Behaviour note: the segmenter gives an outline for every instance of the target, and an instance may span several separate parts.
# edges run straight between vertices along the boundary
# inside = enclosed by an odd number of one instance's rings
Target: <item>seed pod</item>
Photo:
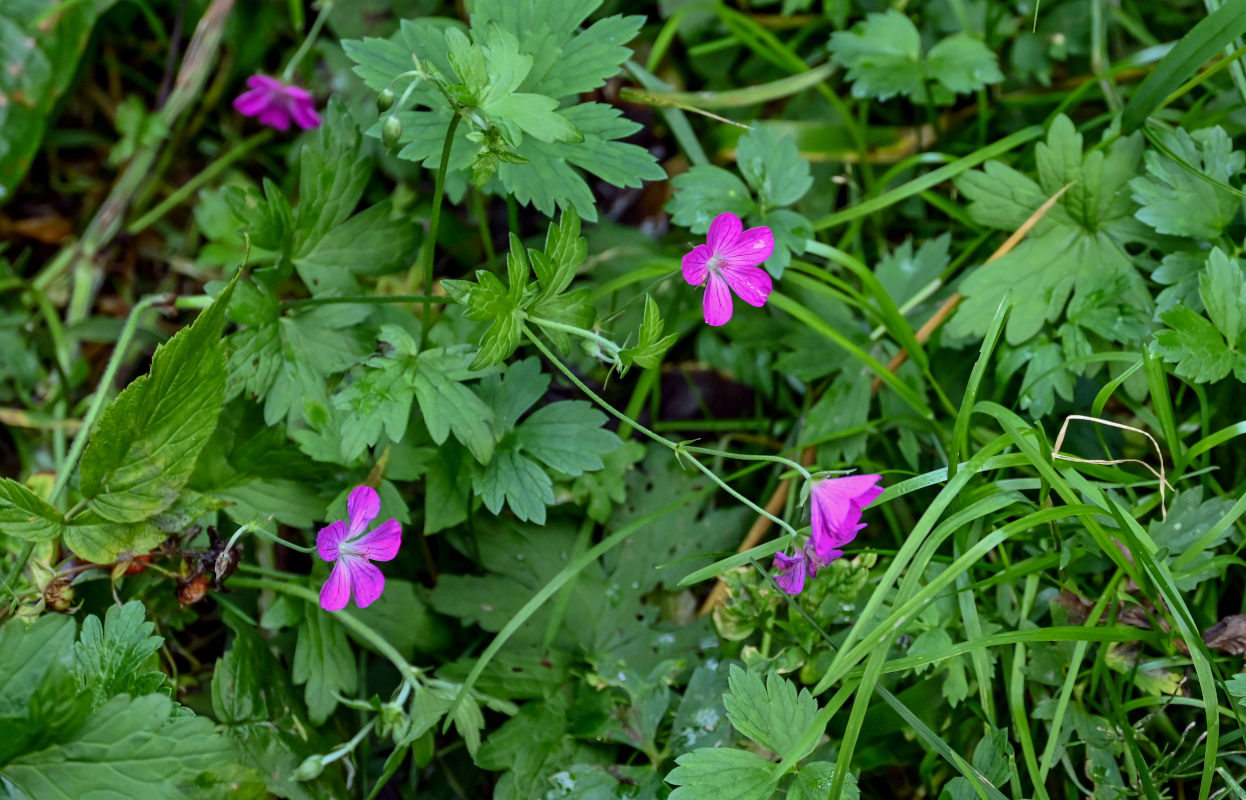
[[[395,94],[392,89],[387,88],[380,92],[377,98],[376,102],[378,110],[381,114],[387,111],[393,106],[395,99]]]
[[[403,131],[402,123],[396,115],[390,115],[385,120],[382,126],[382,141],[387,148],[394,148],[398,143]]]

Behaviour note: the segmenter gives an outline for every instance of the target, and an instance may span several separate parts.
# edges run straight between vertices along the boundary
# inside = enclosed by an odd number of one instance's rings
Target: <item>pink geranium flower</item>
[[[247,79],[248,90],[234,100],[234,108],[245,116],[258,117],[259,122],[281,131],[288,130],[291,119],[302,129],[316,128],[322,123],[315,108],[312,96],[304,89],[261,74],[254,74]]]
[[[348,522],[336,521],[320,530],[317,537],[317,549],[321,558],[335,563],[329,578],[320,591],[320,603],[325,610],[334,611],[344,608],[348,603],[353,589],[356,605],[361,608],[367,607],[383,593],[385,576],[370,561],[391,561],[396,555],[401,543],[401,528],[396,519],[390,519],[369,532],[364,531],[380,511],[380,500],[376,491],[366,485],[352,490],[347,502]]]
[[[681,259],[684,279],[692,285],[706,284],[703,305],[704,319],[711,326],[725,325],[732,317],[732,291],[747,303],[755,307],[763,306],[772,290],[772,281],[767,272],[759,267],[774,251],[774,239],[770,228],[763,226],[744,230],[741,218],[729,212],[718,215],[709,226],[706,245],[698,245]]]
[[[794,556],[777,553],[774,558],[774,565],[779,574],[775,580],[787,594],[796,595],[802,591],[807,578],[816,576],[817,571],[843,556],[842,547],[852,541],[858,532],[866,526],[860,522],[863,509],[875,500],[884,490],[877,483],[882,477],[878,475],[854,475],[837,478],[815,480],[811,490],[812,516],[812,531],[806,547]]]

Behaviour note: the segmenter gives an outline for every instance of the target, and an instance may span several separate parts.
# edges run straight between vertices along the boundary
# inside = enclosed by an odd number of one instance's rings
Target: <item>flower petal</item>
[[[383,591],[385,582],[384,577],[380,570],[365,559],[356,557],[350,557],[344,560],[350,572],[350,582],[354,591],[356,605],[360,608],[365,608],[379,598]]]
[[[291,107],[291,114],[296,124],[304,130],[319,127],[321,123],[321,119],[312,102],[309,100],[306,102],[294,102]]]
[[[799,594],[803,590],[807,572],[807,561],[803,553],[793,558],[780,553],[776,553],[774,557],[774,565],[779,574],[775,578],[777,584],[789,595]]]
[[[725,212],[715,217],[709,228],[707,236],[707,244],[712,254],[720,254],[732,246],[740,235],[743,228],[742,220],[733,213]]]
[[[286,84],[278,79],[265,75],[256,73],[248,77],[246,82],[247,86],[253,89],[265,90],[269,92],[278,92],[286,88]]]
[[[774,240],[771,228],[764,226],[760,226],[743,231],[730,243],[715,252],[722,256],[728,266],[752,266],[760,264],[770,257],[774,249]]]
[[[337,560],[328,579],[322,587],[319,598],[321,606],[327,611],[335,611],[343,609],[349,601],[351,585],[351,573],[346,559]]]
[[[703,312],[706,323],[712,326],[720,326],[726,324],[731,318],[733,312],[731,294],[726,281],[718,275],[710,274],[708,280],[703,301]]]
[[[292,101],[297,102],[307,103],[311,102],[312,98],[309,92],[305,89],[299,86],[291,85],[283,85],[281,89],[282,93]]]
[[[769,274],[762,268],[755,266],[725,265],[722,270],[723,276],[730,287],[740,298],[750,305],[757,307],[763,306],[772,290],[772,280]]]
[[[348,498],[347,506],[349,523],[349,530],[351,537],[360,536],[380,512],[380,499],[376,491],[369,486],[361,485],[353,490]]]
[[[809,548],[813,551],[814,560],[818,566],[824,566],[841,557],[843,554],[840,548],[854,540],[858,532],[867,526],[863,523],[858,523],[851,526],[838,528],[833,535],[825,536],[811,535]]]
[[[697,245],[688,253],[683,256],[682,263],[682,271],[685,281],[695,287],[704,283],[708,273],[707,262],[712,254],[710,248],[706,245]]]
[[[255,117],[268,108],[272,101],[271,94],[265,89],[253,89],[243,93],[234,100],[233,105],[238,112],[246,116]]]
[[[401,545],[401,525],[396,519],[390,519],[355,541],[351,542],[350,546],[353,553],[373,561],[389,561],[395,557]]]
[[[317,550],[321,558],[326,561],[335,561],[339,559],[341,543],[347,538],[349,532],[346,524],[341,521],[335,521],[319,531],[317,535]]]
[[[281,131],[286,131],[289,127],[289,116],[288,112],[285,108],[280,106],[268,105],[258,114],[258,119],[260,123]]]

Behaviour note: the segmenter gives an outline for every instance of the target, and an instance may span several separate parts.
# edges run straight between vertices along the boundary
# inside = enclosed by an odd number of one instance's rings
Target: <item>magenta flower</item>
[[[359,486],[350,493],[347,504],[349,522],[335,521],[319,531],[317,537],[317,549],[322,560],[335,562],[331,573],[320,593],[320,603],[325,610],[334,611],[344,608],[348,603],[353,589],[356,605],[360,608],[367,607],[383,593],[385,576],[370,561],[391,561],[396,555],[401,543],[401,526],[395,519],[388,520],[367,533],[363,532],[380,511],[380,500],[376,491],[367,486]]]
[[[842,547],[852,541],[858,532],[866,526],[860,522],[863,509],[875,500],[884,490],[877,483],[882,477],[878,475],[854,475],[837,478],[815,480],[811,490],[812,512],[812,531],[806,547],[794,556],[775,553],[774,565],[779,574],[775,581],[789,595],[799,594],[803,589],[806,579],[816,576],[818,570],[843,556]]]
[[[741,219],[728,211],[718,215],[709,226],[706,245],[698,245],[681,259],[684,280],[693,285],[707,284],[702,304],[706,324],[717,326],[726,324],[733,316],[731,291],[753,307],[763,306],[772,290],[772,281],[767,272],[759,267],[774,251],[774,239],[770,228],[763,226],[744,230]]]
[[[288,130],[291,118],[302,130],[318,127],[321,123],[311,95],[304,89],[261,74],[254,74],[247,79],[248,90],[234,100],[234,108],[245,116],[258,117],[260,123],[282,131]]]

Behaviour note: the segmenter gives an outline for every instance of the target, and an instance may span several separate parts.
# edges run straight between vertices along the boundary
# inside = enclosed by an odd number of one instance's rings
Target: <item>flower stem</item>
[[[420,670],[404,659],[400,653],[382,636],[347,610],[331,612],[332,617],[355,633],[394,665],[402,676],[404,681],[413,681]],[[260,590],[270,590],[301,599],[311,604],[319,604],[318,594],[307,587],[284,581],[243,577],[235,575],[229,579],[229,586],[236,588],[248,588]]]
[[[421,350],[426,343],[429,330],[431,326],[431,300],[434,260],[446,174],[448,170],[448,163],[460,117],[456,112],[447,127],[439,166],[436,176],[428,233],[422,253],[423,269],[424,311],[421,329]]]
[[[180,204],[199,188],[213,179],[235,162],[272,138],[274,134],[274,130],[266,129],[238,143],[223,154],[176,190],[154,208],[146,213],[127,228],[127,233],[133,235],[144,230]]]
[[[524,326],[523,331],[527,337],[549,361],[553,364],[581,391],[611,415],[640,432],[652,440],[670,449],[679,457],[687,459],[717,485],[755,512],[769,519],[793,537],[797,535],[796,530],[785,521],[772,514],[737,491],[724,481],[692,455],[688,447],[665,438],[628,417],[613,407],[581,381],[531,330]],[[774,457],[752,457],[723,452],[722,455],[732,458],[741,458],[745,460],[774,460]]]
[[[297,545],[282,538],[268,531],[258,522],[248,522],[238,528],[228,541],[225,549],[228,553],[245,533],[254,533],[265,539],[299,552],[309,554],[315,552],[315,548]]]
[[[295,69],[305,56],[318,36],[320,31],[333,7],[333,0],[322,0],[320,11],[312,27],[296,52],[291,58],[282,74],[282,80],[286,83],[291,83]]]
[[[537,317],[525,315],[526,319],[543,328],[565,332],[593,342],[599,345],[605,353],[608,361],[618,363],[619,346],[611,340],[596,333],[582,328]]]

